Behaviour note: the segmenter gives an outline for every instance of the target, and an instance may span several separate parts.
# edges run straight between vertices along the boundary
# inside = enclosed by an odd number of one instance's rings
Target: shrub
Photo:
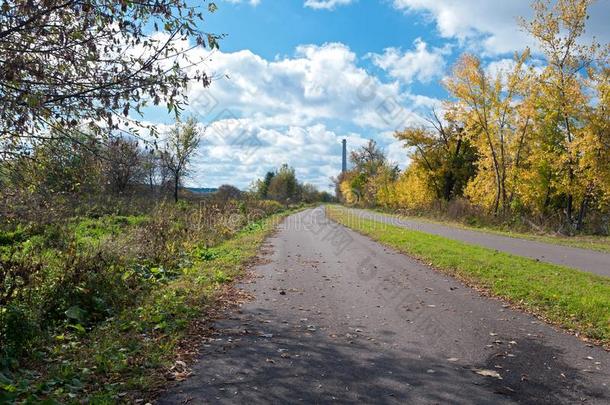
[[[212,260],[218,253],[213,246],[245,229],[255,227],[260,219],[285,209],[280,203],[273,201],[251,201],[227,202],[221,206],[201,201],[182,201],[178,204],[160,204],[146,211],[146,215],[120,215],[116,214],[88,216],[80,215],[52,223],[42,223],[35,226],[18,225],[0,233],[0,356],[5,359],[20,359],[33,347],[44,345],[45,341],[55,335],[82,335],[97,324],[119,313],[126,308],[137,308],[140,302],[161,286],[174,279],[192,266],[194,260]],[[214,275],[214,282],[222,283],[230,279],[229,275],[219,273]]]

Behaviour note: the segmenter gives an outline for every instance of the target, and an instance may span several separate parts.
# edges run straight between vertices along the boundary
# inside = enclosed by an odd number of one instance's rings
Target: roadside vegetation
[[[330,196],[298,181],[292,169],[285,165],[270,175],[269,195],[261,196],[257,187],[245,192],[226,184],[213,193],[196,195],[183,187],[183,180],[192,173],[191,167],[202,133],[194,119],[176,123],[156,149],[129,136],[109,136],[106,140],[82,137],[80,142],[61,137],[33,145],[30,153],[6,159],[1,164],[2,199],[0,229],[0,402],[38,401],[47,400],[62,403],[76,401],[111,403],[135,400],[137,395],[148,395],[172,375],[182,338],[199,322],[204,322],[218,306],[217,298],[225,285],[241,275],[245,264],[251,259],[277,219],[306,202],[331,201]],[[264,184],[264,179],[252,184]]]
[[[220,223],[215,230],[228,233],[233,237],[216,245],[205,238],[218,233],[189,224],[195,212],[186,205],[177,209],[165,207],[162,218],[155,215],[148,218],[110,217],[95,221],[85,220],[75,225],[84,231],[75,242],[89,247],[81,252],[63,252],[49,248],[41,256],[55,259],[63,254],[75,256],[67,259],[72,267],[59,263],[52,270],[60,281],[55,285],[50,285],[50,280],[41,286],[45,291],[21,290],[19,299],[3,312],[3,359],[5,368],[0,377],[0,402],[26,400],[35,403],[46,399],[49,403],[118,403],[147,399],[170,379],[180,379],[187,370],[180,346],[191,330],[207,320],[210,312],[218,309],[224,286],[242,275],[244,267],[256,255],[263,240],[287,211],[266,218],[245,222],[246,216],[241,216],[242,224],[235,224],[235,215],[224,212],[221,217],[230,218],[231,227],[224,229]],[[166,231],[165,226],[173,229],[153,244],[129,246],[135,239]],[[265,214],[282,208],[275,204],[264,204]],[[137,249],[149,251],[147,261],[138,255]],[[156,263],[153,256],[165,258]],[[91,246],[101,243],[105,248]]]
[[[534,1],[532,21],[520,21],[520,28],[531,35],[543,57],[533,57],[527,49],[500,69],[491,69],[475,54],[464,54],[443,81],[450,96],[430,112],[427,122],[397,131],[394,137],[404,144],[411,164],[402,172],[390,161],[373,141],[351,154],[352,168],[337,179],[337,194],[344,203],[365,207],[377,207],[400,213],[455,220],[468,225],[499,228],[521,232],[600,235],[609,236],[610,229],[610,44],[590,41],[583,37],[590,0],[561,0],[556,2]]]
[[[439,270],[464,281],[469,285],[482,289],[494,296],[504,299],[521,308],[549,322],[610,347],[610,278],[595,275],[556,265],[550,264],[452,240],[443,237],[365,219],[351,213],[347,209],[337,206],[327,206],[327,213],[330,218],[384,244],[417,258]]]
[[[206,174],[193,172],[193,159],[206,159],[198,154],[207,127],[193,118],[180,117],[187,101],[186,88],[196,82],[206,87],[212,82],[202,63],[207,56],[186,57],[193,48],[216,50],[223,36],[204,31],[205,18],[218,7],[208,0],[192,4],[176,0],[148,2],[83,1],[35,2],[17,0],[4,2],[0,14],[0,210],[0,403],[132,403],[144,398],[165,381],[184,372],[184,363],[177,363],[183,338],[209,318],[220,305],[219,299],[228,284],[239,276],[277,220],[304,203],[332,200],[331,196],[299,181],[289,166],[270,171],[265,179],[254,183],[252,190],[243,190],[224,184],[214,193],[194,193],[185,187],[186,179],[195,174],[202,180]],[[163,131],[143,120],[144,108],[164,107],[175,117],[176,123]]]

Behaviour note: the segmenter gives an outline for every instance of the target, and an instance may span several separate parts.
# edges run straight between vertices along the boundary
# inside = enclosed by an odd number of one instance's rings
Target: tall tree
[[[436,197],[448,201],[454,197],[462,195],[463,189],[476,172],[476,166],[477,152],[464,133],[463,125],[453,120],[442,120],[437,113],[434,109],[428,119],[429,127],[414,127],[395,133],[395,138],[403,142],[405,148],[410,150],[411,165],[421,166],[421,172],[426,173],[429,184],[433,187]],[[446,116],[451,118],[450,113]]]
[[[268,171],[265,176],[263,180],[258,180],[256,183],[256,193],[258,198],[263,199],[267,199],[270,185],[272,180],[275,176],[276,173],[273,171]]]
[[[178,122],[171,130],[161,153],[161,159],[164,166],[172,176],[173,184],[173,195],[176,203],[179,197],[179,188],[184,177],[189,174],[191,160],[197,150],[202,136],[202,132],[198,127],[197,121],[193,118],[189,118],[184,123]]]
[[[134,1],[96,0],[4,0],[0,7],[0,155],[12,155],[27,152],[33,139],[46,140],[51,127],[61,136],[70,137],[76,132],[66,130],[87,127],[90,131],[102,128],[107,132],[135,123],[129,116],[131,112],[139,113],[145,104],[166,104],[170,112],[178,113],[186,100],[183,95],[188,83],[197,80],[207,86],[210,82],[209,77],[198,66],[200,61],[189,59],[185,53],[190,47],[203,46],[216,49],[219,37],[202,31],[198,28],[206,8],[210,13],[216,9],[215,3],[208,3],[207,8],[180,0]]]
[[[592,90],[597,103],[588,106],[586,116],[586,123],[577,141],[580,154],[579,165],[577,171],[578,177],[582,177],[582,181],[585,186],[577,216],[576,225],[577,231],[583,228],[584,220],[590,206],[597,203],[597,208],[607,213],[610,208],[610,68],[606,62],[606,67],[589,73],[595,84]]]
[[[547,64],[539,78],[540,101],[538,105],[540,142],[542,147],[549,151],[548,164],[555,176],[553,183],[556,191],[564,197],[565,215],[565,222],[571,227],[573,220],[575,200],[585,201],[589,186],[579,175],[578,167],[582,154],[578,138],[589,100],[585,86],[587,69],[599,61],[601,46],[597,43],[584,44],[581,39],[588,17],[587,12],[592,0],[558,0],[554,2],[547,0],[536,0],[533,4],[534,16],[531,21],[521,20],[521,26],[537,40],[539,49],[544,53]]]
[[[353,165],[353,169],[344,174],[341,178],[342,183],[340,189],[344,199],[349,200],[349,203],[358,203],[368,205],[375,205],[379,187],[384,187],[388,184],[384,181],[396,178],[398,171],[398,167],[389,163],[383,150],[377,145],[376,141],[371,139],[364,145],[351,153],[350,160]]]
[[[350,160],[354,166],[355,170],[360,173],[363,173],[369,176],[375,175],[379,168],[386,164],[386,156],[374,140],[371,139],[359,149],[352,151],[350,155]]]
[[[456,118],[465,123],[464,132],[476,147],[480,156],[478,172],[471,189],[474,198],[483,200],[496,215],[501,210],[505,213],[509,208],[512,173],[520,162],[517,157],[521,154],[530,119],[527,114],[521,114],[517,107],[519,100],[524,93],[525,85],[529,82],[523,65],[530,52],[526,51],[521,55],[516,56],[513,68],[508,72],[499,72],[495,76],[485,71],[480,60],[473,55],[467,54],[462,56],[455,66],[452,75],[446,79],[445,84],[450,93],[456,100],[454,107]]]
[[[296,202],[300,201],[301,193],[300,185],[296,177],[295,170],[286,164],[283,164],[272,178],[268,190],[268,196],[272,199],[288,204],[290,202]]]

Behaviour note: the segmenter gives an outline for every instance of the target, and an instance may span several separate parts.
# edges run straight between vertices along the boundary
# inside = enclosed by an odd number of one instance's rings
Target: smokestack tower
[[[347,154],[346,143],[346,139],[343,139],[342,142],[342,173],[345,173],[347,170]]]

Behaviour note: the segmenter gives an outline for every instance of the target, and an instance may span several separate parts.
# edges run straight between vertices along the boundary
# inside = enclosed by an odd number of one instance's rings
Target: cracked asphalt
[[[327,219],[321,209],[311,209],[288,217],[276,234],[267,240],[265,261],[251,268],[252,275],[242,285],[254,298],[215,324],[214,336],[203,345],[192,375],[159,398],[159,404],[326,403],[426,404],[610,404],[610,353],[554,328],[497,300],[485,297],[451,278]]]

